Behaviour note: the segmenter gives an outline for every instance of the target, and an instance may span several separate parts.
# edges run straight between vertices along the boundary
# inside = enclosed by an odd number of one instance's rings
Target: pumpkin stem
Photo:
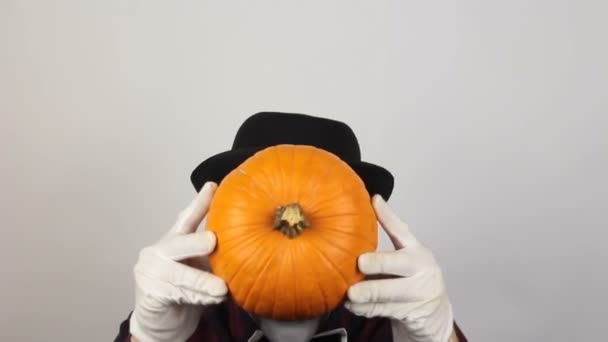
[[[300,234],[304,228],[308,227],[309,223],[303,215],[303,211],[301,207],[298,203],[293,203],[281,206],[277,209],[276,214],[274,226],[275,229],[280,229],[288,238],[293,238]]]

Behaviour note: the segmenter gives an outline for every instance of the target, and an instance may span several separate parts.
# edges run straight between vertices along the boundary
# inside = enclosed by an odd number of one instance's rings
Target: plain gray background
[[[205,158],[229,148],[236,129],[248,115],[264,110],[310,113],[348,122],[358,134],[365,160],[385,166],[396,175],[396,187],[391,202],[419,238],[432,248],[443,267],[457,320],[472,341],[596,341],[606,339],[607,271],[606,225],[608,205],[608,93],[608,1],[301,1],[216,2],[206,1],[1,1],[0,5],[1,219],[0,341],[111,341],[133,305],[132,268],[139,250],[162,235],[195,193],[188,179],[192,169]],[[391,248],[382,234],[382,249]]]

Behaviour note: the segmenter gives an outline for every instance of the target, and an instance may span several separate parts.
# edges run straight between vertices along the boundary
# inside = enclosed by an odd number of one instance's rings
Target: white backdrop
[[[1,219],[0,341],[109,341],[133,305],[131,270],[139,250],[159,238],[194,195],[189,173],[204,158],[229,148],[238,125],[249,115],[264,110],[310,113],[348,122],[358,134],[365,159],[384,166],[396,175],[396,188],[391,202],[420,238],[433,249],[443,267],[458,321],[472,341],[596,341],[604,339],[608,284],[606,234],[608,199],[608,93],[608,1],[482,1],[261,1],[255,2],[169,1],[0,1]],[[390,248],[382,235],[382,249]]]

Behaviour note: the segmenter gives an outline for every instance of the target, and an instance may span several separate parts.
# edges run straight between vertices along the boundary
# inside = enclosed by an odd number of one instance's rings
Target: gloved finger
[[[407,224],[401,220],[398,216],[390,207],[382,197],[381,195],[374,195],[372,199],[372,204],[375,210],[378,220],[383,228],[391,239],[395,248],[400,249],[406,246],[414,246],[420,243],[410,230]]]
[[[194,256],[196,257],[192,257],[180,260],[180,263],[184,264],[193,268],[194,268],[206,271],[210,271],[211,267],[207,256]]]
[[[157,249],[151,248],[145,248],[140,254],[139,260],[134,269],[135,276],[142,275],[146,277],[156,279],[179,287],[184,289],[188,289],[205,294],[213,296],[224,296],[227,292],[227,287],[224,281],[220,278],[208,272],[190,267],[169,258],[160,253]]]
[[[423,301],[402,303],[355,303],[348,301],[344,304],[346,309],[359,316],[363,316],[368,318],[379,317],[388,317],[400,320],[406,319],[411,313],[425,304]]]
[[[216,235],[211,231],[203,231],[182,235],[177,235],[163,240],[153,247],[163,256],[172,260],[181,260],[197,256],[205,256],[211,253],[215,249],[216,243]]]
[[[412,302],[426,299],[427,294],[423,286],[427,282],[416,281],[412,281],[412,278],[396,278],[392,279],[369,280],[360,282],[353,285],[347,290],[347,299],[354,303],[380,303],[403,302]]]
[[[160,302],[165,305],[177,304],[206,305],[219,303],[226,299],[226,295],[214,296],[204,292],[196,291],[186,287],[181,287],[156,278],[150,277],[142,273],[136,273],[136,279],[137,285],[141,291],[136,292],[150,296],[155,300]],[[139,300],[146,300],[145,295],[143,298],[139,298]]]
[[[397,251],[390,251],[388,252],[375,252],[365,253],[359,256],[358,261],[358,267],[361,272],[366,275],[387,274],[401,276],[410,276],[416,273],[416,266],[408,254]]]
[[[227,287],[224,281],[220,278],[208,272],[198,270],[174,261],[157,256],[156,257],[148,255],[142,258],[142,263],[138,263],[134,270],[136,277],[145,277],[157,280],[166,283],[171,284],[184,290],[190,290],[204,295],[215,296],[223,296],[227,294]],[[155,260],[146,260],[146,258],[151,259]]]
[[[174,225],[170,231],[170,234],[187,234],[196,231],[198,227],[207,213],[214,193],[218,185],[212,182],[206,182],[202,188],[187,208],[182,211]]]
[[[389,305],[385,303],[364,303],[362,304],[349,302],[345,302],[344,306],[350,311],[356,315],[365,317],[369,318],[378,317],[392,317],[392,313],[394,312],[394,308]]]
[[[379,317],[379,303],[366,303],[364,304],[354,303],[350,301],[346,301],[344,304],[344,307],[356,315],[370,318],[373,317]]]

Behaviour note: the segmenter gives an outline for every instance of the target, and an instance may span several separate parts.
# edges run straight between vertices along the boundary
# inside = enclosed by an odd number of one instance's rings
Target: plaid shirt
[[[202,316],[195,332],[186,342],[244,342],[253,341],[268,342],[250,316],[232,300],[227,300],[219,304],[207,307]],[[366,318],[355,315],[341,306],[329,314],[328,318],[322,321],[317,331],[317,336],[311,341],[318,342],[344,342],[341,336],[346,330],[348,342],[393,342],[393,337],[390,319],[384,318]],[[129,330],[129,317],[120,325],[120,331],[114,342],[129,342],[130,337]],[[455,330],[460,342],[467,342],[467,340],[455,323]]]

